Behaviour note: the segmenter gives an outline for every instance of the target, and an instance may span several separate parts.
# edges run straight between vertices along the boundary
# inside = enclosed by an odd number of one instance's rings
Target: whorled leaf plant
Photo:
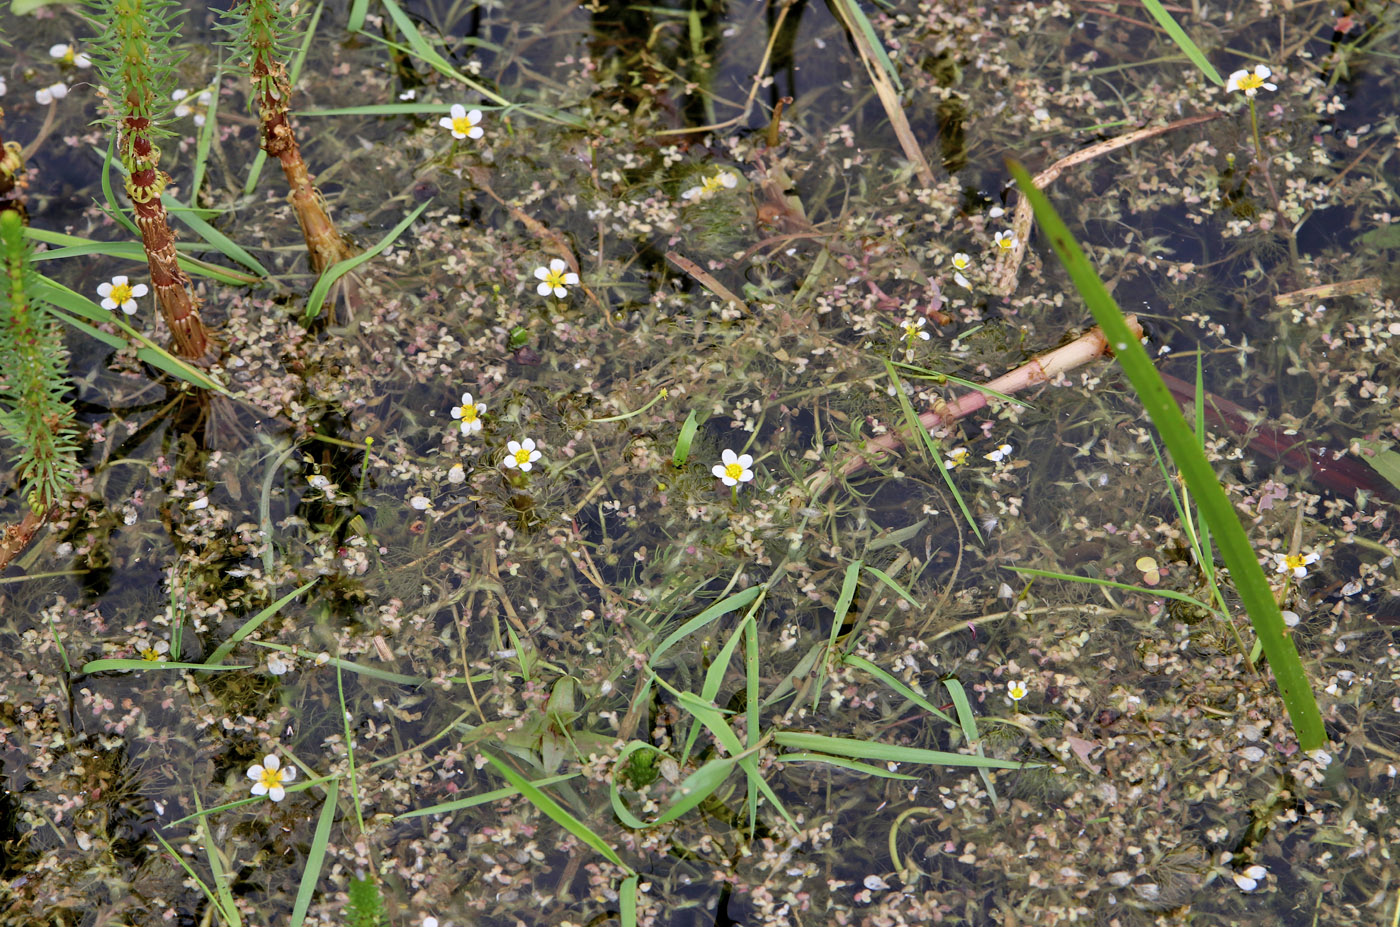
[[[91,10],[99,35],[88,42],[95,65],[112,97],[112,122],[118,138],[117,150],[126,174],[125,185],[143,241],[155,296],[180,356],[190,359],[202,358],[213,344],[204,326],[189,277],[178,264],[175,243],[161,195],[170,177],[159,168],[161,152],[156,142],[170,133],[162,127],[174,83],[174,68],[181,57],[174,47],[180,33],[172,16],[182,8],[173,0],[91,0]]]

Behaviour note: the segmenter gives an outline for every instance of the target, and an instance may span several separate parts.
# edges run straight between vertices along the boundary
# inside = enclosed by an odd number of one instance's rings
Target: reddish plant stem
[[[164,318],[172,334],[177,353],[186,359],[200,359],[209,350],[210,342],[199,313],[198,301],[192,291],[189,278],[178,265],[175,240],[160,196],[169,177],[158,169],[159,151],[148,139],[149,120],[138,117],[127,117],[122,120],[123,148],[132,152],[139,168],[131,172],[126,184],[127,192],[133,203],[136,224],[142,235],[143,246],[146,251],[153,289]]]
[[[0,533],[0,569],[4,569],[17,556],[26,548],[47,518],[47,510],[40,512],[28,510],[18,525],[7,525]]]
[[[1353,496],[1361,489],[1394,502],[1400,496],[1393,487],[1362,460],[1331,449],[1321,444],[1310,444],[1263,421],[1261,417],[1236,404],[1207,392],[1204,396],[1203,409],[1206,420],[1213,426],[1245,438],[1251,450],[1281,462],[1290,469],[1306,474],[1317,484],[1334,492]],[[1196,402],[1196,390],[1193,384],[1164,373],[1162,377],[1168,388],[1183,406],[1192,409]]]
[[[266,87],[259,97],[263,151],[279,160],[290,189],[290,201],[304,236],[312,268],[318,274],[355,253],[331,220],[302,156],[292,127],[287,117],[290,88],[284,66],[260,51],[254,57],[251,74],[255,87]]]

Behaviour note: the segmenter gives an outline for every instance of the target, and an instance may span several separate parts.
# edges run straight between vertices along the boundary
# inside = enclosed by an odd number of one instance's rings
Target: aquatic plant
[[[17,209],[0,210],[0,258],[3,262],[3,287],[0,291],[0,428],[17,448],[16,469],[22,492],[31,513],[39,518],[71,491],[77,471],[77,436],[73,409],[64,397],[70,388],[66,370],[67,356],[57,322],[47,314],[45,302],[36,295],[36,275],[31,265],[32,247],[22,238],[23,222]]]
[[[1008,166],[1075,285],[1104,332],[1144,406],[1162,436],[1187,486],[1191,489],[1228,567],[1268,661],[1300,746],[1305,750],[1317,750],[1328,741],[1320,712],[1298,653],[1245,530],[1176,402],[1140,344],[1140,329],[1131,326],[1057,213],[1020,163],[1012,162]]]
[[[252,97],[258,107],[262,149],[269,155],[278,159],[291,192],[290,200],[303,234],[312,268],[318,275],[333,265],[354,255],[356,251],[341,234],[328,214],[322,197],[302,156],[293,125],[289,119],[291,86],[284,60],[290,52],[284,37],[296,34],[298,17],[292,14],[287,0],[244,0],[231,6],[227,14],[227,29],[235,36],[229,44],[247,67],[252,88]]]
[[[173,15],[181,9],[175,0],[94,0],[95,19],[100,34],[90,42],[101,79],[112,92],[111,128],[118,136],[117,151],[126,174],[125,186],[141,236],[158,305],[171,332],[178,355],[188,359],[201,359],[210,349],[212,343],[200,317],[198,297],[194,294],[189,277],[178,263],[174,237],[161,196],[170,178],[160,167],[161,151],[155,142],[171,134],[162,125],[174,82],[174,69],[181,57],[176,48],[180,33]]]

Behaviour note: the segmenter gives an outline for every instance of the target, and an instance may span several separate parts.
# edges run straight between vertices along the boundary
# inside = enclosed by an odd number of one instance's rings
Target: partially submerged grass
[[[251,132],[228,85],[204,128],[168,145],[172,174],[200,177],[198,196],[177,194],[207,226],[206,306],[218,307],[230,354],[208,372],[238,403],[186,401],[129,349],[121,320],[72,313],[100,339],[73,338],[89,468],[57,525],[0,584],[0,710],[11,759],[5,899],[23,923],[280,920],[439,922],[754,923],[1151,923],[1184,916],[1276,924],[1302,903],[1319,922],[1352,923],[1385,905],[1395,867],[1377,848],[1397,837],[1386,791],[1395,759],[1389,627],[1399,554],[1384,502],[1323,494],[1226,435],[1193,434],[1265,556],[1318,549],[1313,575],[1275,588],[1304,619],[1290,632],[1326,718],[1347,738],[1308,755],[1233,639],[1237,570],[1215,568],[1200,493],[1171,485],[1131,390],[1101,361],[928,430],[911,420],[1085,332],[1068,285],[1030,249],[1008,299],[991,295],[1005,151],[1061,162],[1109,125],[1170,122],[1222,102],[1145,20],[1060,17],[1049,4],[868,19],[908,93],[899,99],[911,132],[957,174],[920,182],[841,25],[818,7],[783,4],[766,33],[762,8],[669,13],[532,3],[472,34],[469,20],[354,4],[355,40],[336,45],[330,11],[305,38],[308,154],[340,219],[380,252],[355,270],[364,311],[351,326],[302,325],[319,300],[279,196],[260,196]],[[1349,30],[1338,48],[1275,64],[1293,78],[1259,115],[1285,193],[1279,204],[1228,158],[1247,133],[1240,112],[1154,135],[1065,169],[1057,182],[1102,274],[1177,359],[1203,356],[1201,383],[1318,440],[1392,443],[1396,306],[1379,284],[1286,299],[1328,281],[1388,279],[1387,247],[1305,241],[1327,206],[1370,224],[1383,171],[1371,111],[1331,113],[1329,61],[1375,61]],[[111,262],[121,203],[90,180],[73,206],[49,191],[32,230],[80,247],[44,268],[81,298]],[[1181,21],[1216,56],[1266,54],[1259,11],[1242,5],[1230,21]],[[435,120],[475,86],[490,105],[483,143],[452,145]],[[300,768],[281,804],[249,796],[246,769],[272,751]],[[584,279],[566,300],[537,297],[533,269],[568,258]],[[732,493],[710,475],[723,449],[753,453],[756,478]],[[528,475],[500,469],[504,442],[530,436],[545,453]],[[466,436],[449,413],[465,390],[487,406],[483,430]],[[1305,7],[1266,20],[1298,40],[1329,24]],[[923,447],[847,472],[851,456],[903,436]],[[821,39],[831,78],[811,87],[795,62]],[[758,108],[766,76],[799,100],[779,118]],[[723,168],[741,180],[698,203],[682,195]],[[1276,229],[1300,225],[1308,269],[1294,269]],[[709,111],[741,132],[687,139]],[[1132,564],[1148,553],[1162,564],[1159,586],[1139,581]],[[169,637],[167,662],[138,659],[139,644]],[[1258,863],[1270,874],[1248,895],[1233,880]],[[75,105],[57,130],[81,137],[88,114]],[[901,334],[916,316],[930,318],[928,343]],[[819,470],[835,476],[820,496],[803,488]],[[195,60],[188,85],[205,84],[214,64]]]

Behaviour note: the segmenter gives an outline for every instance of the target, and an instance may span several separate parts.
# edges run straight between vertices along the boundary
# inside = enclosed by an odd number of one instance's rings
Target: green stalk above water
[[[1050,202],[1021,164],[1008,160],[1008,166],[1022,194],[1030,200],[1038,222],[1107,339],[1204,516],[1268,660],[1300,746],[1304,751],[1322,747],[1328,738],[1306,674],[1254,548],[1187,421],[1137,337],[1129,329],[1122,312]]]

